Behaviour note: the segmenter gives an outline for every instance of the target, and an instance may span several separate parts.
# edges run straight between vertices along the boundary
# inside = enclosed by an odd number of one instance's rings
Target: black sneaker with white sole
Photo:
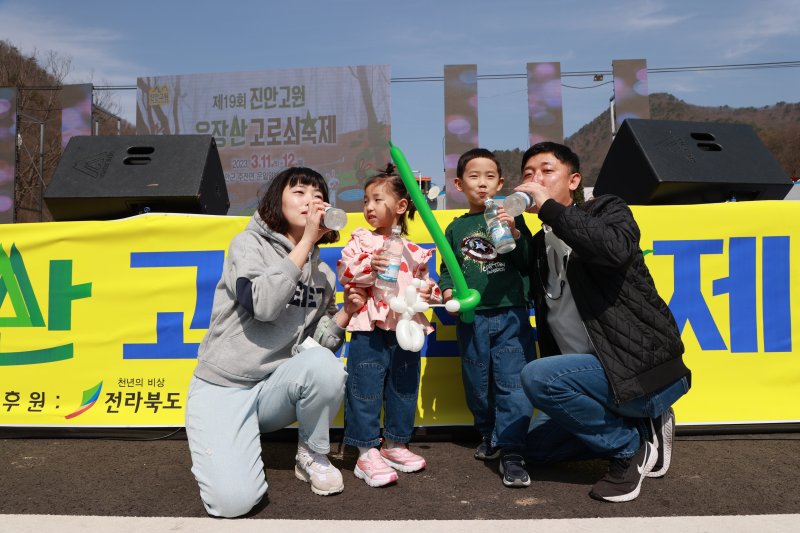
[[[525,487],[529,486],[531,482],[528,473],[525,468],[525,462],[520,454],[508,452],[502,454],[500,462],[500,472],[502,476],[503,484],[508,487]]]
[[[595,484],[590,493],[591,497],[598,500],[613,502],[621,502],[630,501],[638,497],[643,479],[652,468],[657,458],[657,451],[651,442],[644,442],[632,457],[624,459],[612,459],[607,474]]]
[[[499,447],[491,446],[491,438],[484,437],[481,442],[477,447],[474,454],[474,458],[481,460],[492,460],[497,458],[500,456],[501,450]]]
[[[670,467],[674,436],[675,432],[675,414],[673,408],[669,408],[666,412],[662,413],[659,417],[652,419],[654,434],[654,443],[657,447],[657,459],[653,468],[647,475],[647,477],[659,478],[664,476]]]

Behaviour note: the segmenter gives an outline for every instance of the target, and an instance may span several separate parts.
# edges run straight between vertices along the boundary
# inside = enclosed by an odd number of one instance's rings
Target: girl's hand
[[[388,259],[385,255],[385,249],[382,247],[372,253],[370,266],[374,273],[381,273],[385,271],[389,263]]]
[[[420,300],[424,302],[428,302],[432,296],[432,289],[434,285],[434,282],[428,278],[423,281],[427,282],[417,290]]]
[[[366,303],[367,293],[366,289],[357,287],[353,284],[347,284],[344,289],[344,296],[343,309],[349,316],[359,311]]]

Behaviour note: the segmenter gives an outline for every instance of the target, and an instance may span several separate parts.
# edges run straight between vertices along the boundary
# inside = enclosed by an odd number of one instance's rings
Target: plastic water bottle
[[[375,287],[386,291],[394,291],[397,286],[397,280],[402,259],[403,243],[401,236],[401,227],[395,224],[392,228],[392,234],[384,243],[385,256],[388,258],[389,263],[383,272],[378,273],[377,278],[375,283]]]
[[[508,196],[504,199],[503,206],[507,214],[513,217],[517,216],[528,210],[531,206],[535,205],[535,199],[528,193],[520,191],[517,191]]]
[[[343,228],[347,223],[347,215],[345,211],[339,208],[333,207],[326,207],[323,218],[323,223],[326,228],[337,231]]]
[[[498,253],[503,254],[514,250],[516,246],[509,225],[498,218],[498,206],[493,199],[487,198],[485,202],[485,208],[484,215],[492,241]]]

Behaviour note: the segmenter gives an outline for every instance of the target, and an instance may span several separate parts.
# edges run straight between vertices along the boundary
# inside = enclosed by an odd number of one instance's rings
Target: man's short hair
[[[580,172],[580,161],[578,155],[573,152],[570,148],[562,144],[547,141],[535,144],[528,149],[523,155],[521,163],[521,171],[524,171],[525,165],[530,158],[541,153],[551,153],[560,161],[568,166],[571,174]]]

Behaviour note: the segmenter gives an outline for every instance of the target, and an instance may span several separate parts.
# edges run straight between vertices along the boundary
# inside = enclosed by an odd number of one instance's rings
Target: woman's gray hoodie
[[[325,347],[335,351],[343,343],[345,333],[332,318],[337,311],[335,300],[335,276],[330,267],[319,259],[319,248],[315,247],[301,270],[287,257],[293,246],[285,236],[270,229],[256,212],[243,232],[233,238],[225,261],[222,276],[215,290],[210,327],[199,348],[195,376],[217,385],[247,388],[262,380],[298,351],[296,346],[309,336]],[[237,280],[243,278],[251,281],[252,313],[237,301]]]

